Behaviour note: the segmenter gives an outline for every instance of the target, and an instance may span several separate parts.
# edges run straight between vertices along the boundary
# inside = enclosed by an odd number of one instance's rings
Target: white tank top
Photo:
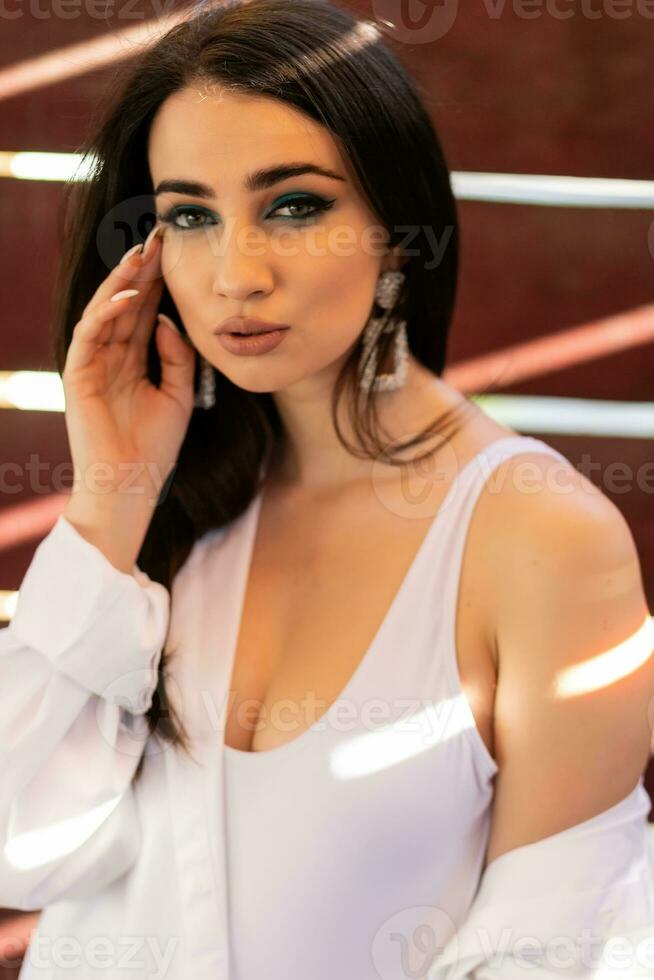
[[[456,603],[465,542],[475,503],[492,472],[506,457],[532,452],[566,458],[537,438],[511,435],[486,447],[462,468],[447,493],[375,637],[339,698],[315,724],[279,747],[261,752],[244,752],[225,745],[226,840],[231,980],[288,980],[289,976],[314,980],[387,980],[424,975],[420,968],[435,955],[434,936],[446,939],[462,924],[478,887],[489,833],[494,777],[498,768],[481,737],[461,685],[455,650]],[[261,493],[229,529],[232,540],[218,551],[227,577],[240,550],[239,564],[252,553]]]

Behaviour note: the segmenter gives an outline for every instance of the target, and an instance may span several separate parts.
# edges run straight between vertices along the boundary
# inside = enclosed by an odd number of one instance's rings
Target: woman
[[[458,227],[446,163],[418,91],[373,26],[325,2],[257,0],[205,12],[169,32],[134,64],[85,149],[98,160],[87,186],[72,189],[54,346],[66,393],[66,421],[77,481],[66,511],[34,555],[3,648],[6,733],[8,779],[1,902],[19,908],[46,908],[20,976],[96,975],[98,935],[105,939],[103,974],[211,978],[422,976],[455,963],[468,977],[484,958],[455,940],[473,927],[478,896],[515,924],[528,903],[530,854],[565,878],[570,855],[589,860],[566,894],[569,921],[587,921],[590,894],[610,902],[640,860],[624,930],[651,923],[654,895],[642,773],[649,756],[648,706],[654,689],[650,623],[633,540],[618,510],[556,451],[491,420],[441,378],[456,287]],[[157,219],[143,250],[133,248],[105,275],[117,230],[137,226],[152,205]],[[609,680],[573,671],[616,648],[621,666]],[[522,889],[511,894],[501,871],[522,849]],[[534,918],[545,931],[562,903],[550,893]],[[57,940],[75,939],[74,961],[62,962]],[[605,879],[596,871],[600,830]]]

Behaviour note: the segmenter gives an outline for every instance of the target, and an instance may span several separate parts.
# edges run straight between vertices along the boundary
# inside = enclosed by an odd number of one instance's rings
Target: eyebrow
[[[251,192],[266,189],[283,180],[305,174],[314,174],[336,180],[345,181],[344,177],[331,170],[312,163],[302,162],[291,162],[257,170],[247,176],[244,183],[245,189]],[[212,198],[215,193],[211,187],[205,184],[193,181],[172,178],[160,182],[155,190],[155,196],[168,192],[185,194],[203,198]]]

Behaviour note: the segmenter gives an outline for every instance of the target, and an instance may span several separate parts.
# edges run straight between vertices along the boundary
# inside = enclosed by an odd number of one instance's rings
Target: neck
[[[281,485],[299,490],[316,491],[333,488],[370,477],[373,466],[386,465],[389,471],[397,472],[397,468],[373,458],[360,458],[350,453],[338,438],[331,416],[331,385],[319,382],[312,378],[299,385],[274,393],[274,399],[285,429],[284,443],[277,450],[269,468],[269,479]],[[413,436],[454,404],[451,396],[457,394],[435,375],[410,356],[406,385],[399,390],[374,393],[378,410],[380,439],[385,448]],[[339,426],[345,438],[355,446],[359,445],[348,416],[346,399],[343,395],[339,410]],[[417,456],[426,450],[424,444],[411,449]]]

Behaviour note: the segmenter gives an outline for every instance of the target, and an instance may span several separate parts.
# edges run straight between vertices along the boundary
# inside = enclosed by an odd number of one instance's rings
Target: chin
[[[272,372],[270,367],[255,363],[250,363],[239,370],[239,366],[228,371],[216,365],[216,369],[236,387],[249,392],[258,394],[271,393],[281,390],[291,383],[281,377],[281,372]]]
[[[348,353],[339,352],[333,359],[328,356],[321,364],[299,365],[297,357],[285,357],[284,361],[273,353],[256,357],[231,357],[227,367],[217,364],[216,368],[236,386],[244,390],[259,394],[280,392],[294,388],[300,391],[321,393],[332,387]]]

